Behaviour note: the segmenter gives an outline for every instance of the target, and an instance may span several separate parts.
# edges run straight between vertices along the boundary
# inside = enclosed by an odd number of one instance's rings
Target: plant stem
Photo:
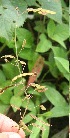
[[[15,30],[15,46],[16,52],[17,64],[18,69],[20,74],[21,74],[21,71],[19,66],[18,55],[17,45],[16,40],[16,27]]]
[[[2,47],[0,49],[0,54],[6,46],[5,42]]]
[[[44,75],[41,80],[40,82],[40,84],[49,72],[49,69]]]

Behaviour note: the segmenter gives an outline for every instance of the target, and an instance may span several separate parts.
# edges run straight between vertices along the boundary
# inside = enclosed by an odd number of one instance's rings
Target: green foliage
[[[0,74],[0,113],[7,114],[7,116],[10,110],[11,106],[13,110],[13,114],[17,113],[17,112],[21,107],[22,117],[22,121],[27,127],[25,131],[27,137],[34,138],[49,138],[50,128],[52,132],[52,128],[50,126],[46,125],[51,119],[61,117],[68,116],[68,104],[69,100],[68,96],[69,66],[68,57],[70,52],[68,49],[69,44],[68,40],[69,36],[68,27],[68,8],[64,0],[58,1],[60,0],[37,0],[39,1],[33,0],[25,0],[27,1],[21,0],[13,0],[15,1],[9,0],[1,0],[0,3],[0,50],[1,56],[0,61],[1,65]],[[62,131],[55,134],[55,131],[51,137],[52,138],[63,136],[63,131],[66,135],[65,130],[67,129],[62,128]],[[32,12],[27,11],[27,8],[31,8],[37,9],[37,12],[31,11]],[[29,79],[33,82],[33,86],[27,86]],[[27,76],[29,72],[33,72],[35,76],[30,76],[32,75]],[[55,14],[48,13],[47,9],[51,11],[56,12]],[[45,8],[46,12],[47,13],[43,13]],[[22,128],[25,128],[24,124]],[[42,58],[39,60],[40,56]],[[14,76],[15,78],[13,82]],[[41,12],[41,14],[38,13]],[[23,74],[26,73],[26,75]]]
[[[5,93],[4,92],[1,96],[0,94],[0,100],[5,104],[10,104],[10,100],[13,95],[11,92],[11,90],[6,90]]]
[[[4,104],[4,103],[0,101],[0,113],[4,114],[8,112],[9,108],[9,104]]]
[[[48,17],[51,18],[57,22],[60,23],[62,22],[62,12],[61,1],[53,1],[43,0],[45,1],[41,0],[38,0],[42,7],[42,8],[54,11],[57,13],[53,15],[48,14]]]
[[[59,43],[60,45],[61,43],[61,47],[62,45],[65,49],[66,48],[64,42],[69,36],[69,35],[68,31],[69,32],[68,28],[69,30],[68,25],[69,24],[63,24],[65,23],[61,24],[57,24],[56,26],[54,22],[50,20],[50,22],[48,24],[47,28],[48,36],[53,40]],[[51,30],[52,30],[52,31],[51,32]]]
[[[25,48],[31,48],[32,46],[33,41],[33,37],[31,33],[32,32],[30,32],[27,30],[22,28],[19,28],[16,30],[16,34],[18,41],[17,40],[18,46],[21,46],[23,42],[24,38],[26,41]]]
[[[10,99],[10,103],[13,108],[14,112],[15,112],[21,107],[22,101],[21,97],[17,96],[12,96],[11,101]],[[17,103],[17,101],[18,101],[18,102]]]
[[[54,88],[50,86],[47,86],[48,89],[45,93],[45,94],[49,100],[54,106],[58,106],[63,105],[61,106],[66,106],[67,104],[65,100],[61,94]]]
[[[15,76],[19,74],[19,72],[18,68],[14,65],[10,64],[12,63],[6,63],[8,64],[3,64],[2,67],[3,67],[3,71],[7,79],[11,79]],[[16,69],[16,73],[15,71]]]
[[[59,70],[63,73],[65,77],[69,80],[69,62],[66,60],[62,58],[56,57],[54,57],[55,59],[56,64]]]
[[[14,32],[14,29],[17,25],[17,27],[21,26],[24,22],[26,18],[26,12],[23,16],[21,13],[25,11],[27,7],[27,5],[25,1],[23,3],[23,0],[20,0],[20,3],[19,0],[13,2],[12,0],[6,0],[8,1],[2,0],[0,2],[0,36],[3,37],[4,37],[8,40],[10,40],[12,36],[12,32],[13,34],[12,29]],[[16,7],[20,8],[19,9],[19,12],[18,9],[16,11]]]
[[[33,126],[32,131],[36,133],[32,133],[30,136],[30,138],[36,138],[38,135],[40,131],[40,128]],[[42,122],[41,122],[38,120],[35,122],[35,124],[40,126],[41,128],[42,126]],[[38,119],[43,120],[42,117],[39,117]]]
[[[6,78],[2,70],[0,70],[0,84],[4,83],[6,80]]]
[[[48,51],[51,47],[52,46],[51,41],[48,40],[44,34],[41,34],[40,37],[40,41],[37,46],[36,51],[37,52],[43,53],[44,52]]]

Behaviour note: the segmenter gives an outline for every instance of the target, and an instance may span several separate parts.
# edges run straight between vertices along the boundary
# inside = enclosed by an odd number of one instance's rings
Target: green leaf
[[[42,138],[48,138],[49,136],[50,127],[45,125],[46,124],[43,124],[43,128],[44,130],[42,132]],[[47,123],[49,123],[47,121],[43,119],[44,122]]]
[[[55,26],[54,22],[52,21],[51,20],[48,24],[47,28],[48,36],[52,38],[50,39],[52,39],[56,41],[62,45],[64,48],[65,46],[65,44],[64,46],[63,41],[67,39],[69,37],[68,32],[68,25],[66,24],[59,24]],[[53,26],[53,30],[52,28]],[[51,32],[51,30],[52,30],[52,31]]]
[[[55,59],[56,60],[62,65],[67,72],[69,72],[69,61],[63,58],[58,57],[54,57]]]
[[[56,27],[53,37],[53,41],[54,40],[61,44],[62,42],[66,40],[69,36],[68,32],[69,34],[69,28],[67,24],[58,24]],[[63,45],[62,44],[62,46],[63,46]]]
[[[56,14],[47,14],[48,17],[54,20],[59,23],[63,22],[62,21],[62,12],[61,1],[54,1],[42,0],[38,0],[41,5],[41,7],[47,10],[50,10],[56,12]]]
[[[34,7],[36,3],[35,0],[26,0],[27,5],[29,6],[33,6],[34,4]]]
[[[66,5],[66,4],[64,0],[61,0],[62,7],[64,7],[65,9]]]
[[[23,121],[25,124],[26,124],[33,120],[34,119],[30,116],[31,114],[34,115],[36,114],[34,112],[30,112],[24,116]]]
[[[7,114],[8,111],[10,106],[5,104],[4,103],[0,101],[0,113],[5,114]]]
[[[39,127],[33,126],[32,131],[33,133],[30,134],[30,138],[36,138],[40,132],[40,128],[42,127],[42,121],[36,120],[35,124],[38,125],[39,125]],[[42,117],[40,117],[37,119],[43,120]]]
[[[27,43],[23,46],[26,48],[31,48],[33,44],[33,37],[31,33],[31,32],[26,29],[22,28],[17,28],[16,33],[16,35],[18,40],[17,43],[18,41],[21,47],[25,38],[26,42]]]
[[[15,113],[17,110],[19,110],[20,106],[21,108],[22,102],[22,98],[18,96],[12,96],[11,101],[10,99],[10,104],[12,107]]]
[[[40,97],[40,93],[39,93],[34,89],[31,87],[28,89],[28,93],[30,94],[34,93],[32,94],[38,97],[39,95]]]
[[[46,37],[45,34],[41,34],[40,37],[40,41],[37,46],[36,51],[37,52],[43,53],[44,52],[48,51],[52,46],[51,40],[50,42]]]
[[[39,57],[40,55],[36,52],[34,52],[34,57],[33,55],[32,60],[29,60],[28,63],[28,68],[30,72],[31,72],[33,68],[35,63]]]
[[[7,87],[11,85],[11,80],[6,80],[5,82],[1,84],[2,89],[3,88]],[[7,88],[10,90],[12,90],[12,87],[9,87],[11,88]]]
[[[10,102],[10,100],[12,96],[12,91],[9,89],[5,90],[1,95],[0,93],[0,100],[5,104],[9,104]]]
[[[61,47],[62,45],[65,49],[66,47],[64,43],[65,40],[69,37],[69,33],[67,32],[69,32],[68,27],[68,25],[63,23],[61,24],[57,24],[56,27],[53,21],[50,21],[48,24],[47,28],[48,36],[53,40],[54,40],[60,44],[61,44]],[[53,26],[53,30],[52,28]],[[51,34],[51,32],[52,32],[52,33]]]
[[[38,31],[36,32],[44,33],[46,29],[45,28],[45,24],[44,26],[43,21],[36,21],[35,24],[36,24],[34,28],[34,30]]]
[[[28,48],[24,48],[19,55],[20,58],[28,60],[32,60],[32,58],[34,55],[34,49],[33,51],[30,47],[30,49]]]
[[[54,117],[55,117],[68,116],[69,112],[69,107],[68,106],[64,106],[60,105],[62,106],[56,106],[49,112],[51,112],[51,116]]]
[[[50,19],[50,20],[47,26],[47,32],[49,37],[52,38],[54,34],[56,26],[54,21]]]
[[[58,117],[68,116],[69,112],[69,108],[67,104],[66,106],[60,105],[62,106],[56,106],[54,107],[49,111],[43,114],[42,115],[48,118],[47,119],[49,118]]]
[[[42,93],[40,94],[41,98],[40,102],[41,104],[47,102],[48,100],[45,95],[46,94]]]
[[[53,57],[55,58],[55,62],[57,66],[60,71],[68,81],[69,79],[69,61],[63,58],[57,57]]]
[[[59,44],[59,48],[57,45],[57,47],[53,47],[52,50],[54,54],[54,57],[59,57],[67,59],[67,50],[62,47],[61,48]]]
[[[22,106],[23,108],[27,108],[29,111],[36,112],[36,109],[34,104],[32,100],[30,99],[26,99],[24,100],[23,98]]]
[[[46,63],[49,67],[50,72],[56,79],[60,74],[60,73],[55,63],[54,56],[53,52],[51,51],[49,54],[49,60],[47,61],[45,61],[45,65]]]
[[[61,105],[65,107],[66,105],[67,107],[67,103],[64,98],[56,89],[51,86],[48,85],[46,86],[48,89],[45,93],[46,96],[51,103],[56,106],[61,106]]]
[[[24,89],[25,91],[25,79],[23,78],[21,79],[20,79],[19,83],[20,85],[17,84],[15,88],[14,86],[14,95],[17,96],[22,96],[23,94]]]
[[[0,84],[4,83],[6,80],[6,78],[2,70],[0,70]]]
[[[60,90],[61,89],[63,94],[66,95],[70,94],[69,93],[69,84],[68,86],[67,82],[62,82],[60,86]]]
[[[22,25],[23,25],[24,22],[26,18],[27,13],[26,15],[26,13],[22,14],[21,13],[26,10],[27,6],[25,0],[23,3],[23,0],[18,1],[20,0],[12,1],[13,0],[8,0],[4,1],[6,0],[1,0],[0,3],[0,36],[3,37],[4,37],[8,40],[12,39],[12,33],[15,27],[17,26],[18,27]],[[17,11],[16,8],[16,7],[18,7]],[[18,12],[19,10],[19,14]]]
[[[64,7],[63,13],[63,17],[67,22],[68,24],[69,22],[69,7]]]
[[[4,73],[7,79],[12,79],[13,77],[18,75],[19,73],[19,72],[18,68],[14,65],[13,66],[11,62],[7,63],[2,65]],[[15,72],[15,70],[16,70],[16,71]]]

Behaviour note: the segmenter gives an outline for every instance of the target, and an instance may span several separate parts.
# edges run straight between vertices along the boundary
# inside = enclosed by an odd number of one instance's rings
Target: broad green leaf
[[[66,82],[62,82],[60,86],[60,90],[61,89],[63,94],[66,95],[70,94],[69,93],[69,84]]]
[[[59,24],[57,25],[53,36],[52,39],[58,42],[59,43],[64,47],[65,47],[64,44],[62,44],[64,40],[65,41],[69,36],[69,29],[68,25],[63,23],[64,24]]]
[[[47,25],[47,32],[49,37],[52,38],[54,34],[56,26],[54,21],[50,19],[49,23]]]
[[[6,39],[2,37],[0,37],[0,42],[5,44],[6,43]],[[1,51],[1,46],[0,49]]]
[[[28,62],[28,68],[31,73],[31,71],[36,61],[40,55],[36,52],[34,52],[34,55],[31,61],[30,59]]]
[[[60,74],[60,73],[55,63],[54,56],[53,52],[51,51],[49,54],[49,60],[47,61],[45,61],[45,65],[46,63],[49,67],[50,72],[56,79]]]
[[[12,1],[13,0],[8,0],[4,1],[6,0],[1,0],[0,3],[0,37],[4,37],[8,40],[12,39],[12,35],[13,31],[16,26],[18,27],[22,25],[23,25],[24,22],[26,18],[27,13],[26,15],[26,13],[22,14],[21,13],[25,11],[27,7],[27,5],[25,1],[23,3],[23,0],[18,1],[20,0]],[[18,9],[15,8],[18,7]],[[18,12],[19,10],[19,14]]]
[[[50,111],[52,115],[52,117],[59,117],[64,116],[68,116],[69,112],[69,107],[68,106],[64,106],[60,105],[62,106],[56,106]]]
[[[19,13],[23,15],[24,19],[25,18],[27,14],[22,14],[22,13],[26,11],[27,6],[27,2],[26,4],[25,0],[19,0],[21,1],[17,0],[15,1],[9,0],[14,7],[18,6],[17,7],[18,9],[16,10],[19,10]]]
[[[35,1],[37,0],[26,0],[27,5],[29,6],[33,6],[34,5],[35,7],[36,2]]]
[[[31,48],[33,44],[33,37],[31,33],[31,32],[26,29],[22,28],[17,28],[16,32],[17,40],[18,38],[17,43],[18,41],[21,47],[25,38],[26,42],[26,45],[25,43],[24,47],[29,48]]]
[[[4,114],[8,114],[7,113],[10,107],[8,104],[4,104],[4,103],[0,101],[0,113]]]
[[[34,30],[38,31],[36,32],[44,33],[46,31],[45,26],[43,23],[43,21],[36,21],[35,24],[36,24],[34,28]]]
[[[69,72],[69,61],[63,58],[58,57],[54,57],[55,59],[56,60],[62,65],[67,72]]]
[[[55,61],[56,64],[61,73],[62,73],[67,80],[69,80],[69,61],[63,58],[58,57],[54,57]]]
[[[34,112],[36,112],[36,109],[34,104],[32,100],[27,98],[25,99],[23,98],[22,102],[22,106],[23,108],[27,108],[27,110]]]
[[[33,95],[38,96],[40,96],[40,93],[39,93],[34,89],[31,87],[28,89],[28,93],[31,94],[33,93]]]
[[[66,47],[64,41],[69,37],[69,33],[67,32],[69,32],[68,27],[68,25],[63,23],[61,24],[57,24],[55,27],[55,23],[52,21],[51,20],[48,24],[47,28],[48,36],[53,40],[59,43],[60,45],[61,43],[61,47],[62,45],[65,49]],[[52,28],[53,28],[53,29],[52,30]]]
[[[37,118],[40,120],[36,120],[35,125],[39,125],[39,127],[33,126],[32,131],[33,133],[30,134],[30,138],[36,138],[40,132],[40,128],[42,127],[42,121],[38,121],[41,120],[43,120],[42,117]]]
[[[67,104],[66,106],[60,105],[62,106],[56,106],[54,107],[49,111],[43,114],[43,116],[47,117],[48,118],[59,117],[68,116],[69,112],[69,108]]]
[[[52,45],[51,41],[46,38],[45,34],[41,34],[40,37],[40,41],[37,46],[36,51],[37,52],[43,53],[44,52],[48,51],[52,46]]]
[[[26,124],[33,120],[34,119],[30,116],[31,114],[34,115],[36,114],[34,112],[30,112],[24,116],[23,121],[25,124]]]
[[[12,96],[11,101],[10,99],[10,104],[12,107],[15,113],[18,109],[19,111],[19,107],[20,108],[22,104],[22,100],[21,97],[17,96]]]
[[[0,70],[0,84],[4,83],[6,80],[6,78],[2,70]]]
[[[9,89],[5,90],[1,95],[0,93],[0,100],[5,104],[9,104],[10,102],[10,100],[12,96],[13,95],[11,90]]]
[[[52,117],[59,117],[64,116],[68,116],[69,112],[69,107],[68,106],[64,106],[60,105],[62,106],[55,106],[51,111]]]
[[[47,14],[48,17],[54,20],[59,23],[63,22],[62,21],[62,12],[61,1],[60,0],[56,1],[55,0],[49,1],[51,0],[47,1],[49,0],[38,0],[41,5],[41,7],[47,10],[50,10],[56,12],[56,14]]]
[[[19,85],[17,83],[15,88],[14,86],[14,95],[17,96],[22,96],[23,95],[23,91],[25,91],[25,79],[23,79],[25,78],[21,79],[20,78]]]
[[[67,22],[68,24],[69,22],[69,7],[64,7],[63,13],[63,17]]]
[[[46,86],[48,89],[45,93],[46,96],[51,103],[56,106],[61,106],[61,105],[65,107],[67,104],[67,103],[64,98],[56,89],[51,86],[48,85]]]
[[[50,126],[47,126],[43,124],[43,128],[44,130],[42,132],[42,136],[40,137],[44,138],[48,138],[49,136]],[[43,119],[44,122],[47,123],[49,123],[47,121]]]
[[[66,4],[64,0],[61,0],[62,7],[64,7],[65,9],[66,5]]]
[[[14,65],[11,64],[11,62],[7,63],[2,65],[4,73],[7,79],[12,79],[13,77],[18,75],[19,73],[19,72],[18,68]],[[16,71],[15,72],[15,70],[16,70]]]
[[[9,41],[6,41],[5,43],[8,47],[13,49],[14,47],[15,49],[15,41],[13,39]],[[17,42],[16,41],[16,43],[17,43]],[[18,44],[17,45],[18,47]]]
[[[47,102],[48,100],[45,95],[45,93],[42,93],[40,94],[41,98],[40,102],[41,104]]]
[[[11,85],[11,80],[6,80],[5,82],[1,84],[1,88],[3,88],[7,87]],[[12,90],[12,87],[8,88],[11,90]]]
[[[66,49],[65,49],[61,47],[60,48],[60,44],[58,48],[58,45],[57,47],[53,47],[52,50],[54,54],[54,57],[59,57],[67,59],[67,53]]]
[[[34,55],[34,51],[30,48],[31,49],[27,48],[25,48],[20,52],[19,56],[20,58],[28,60],[32,60],[32,58]]]

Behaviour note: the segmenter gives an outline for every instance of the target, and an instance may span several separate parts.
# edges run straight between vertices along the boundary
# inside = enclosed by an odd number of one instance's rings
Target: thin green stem
[[[0,49],[0,54],[6,46],[5,42],[2,47]]]
[[[40,84],[49,72],[48,70],[43,76],[40,82]]]
[[[21,73],[20,66],[19,66],[18,53],[16,40],[16,27],[15,29],[15,43],[16,55],[17,61],[16,59],[17,63],[17,65],[20,75]]]

